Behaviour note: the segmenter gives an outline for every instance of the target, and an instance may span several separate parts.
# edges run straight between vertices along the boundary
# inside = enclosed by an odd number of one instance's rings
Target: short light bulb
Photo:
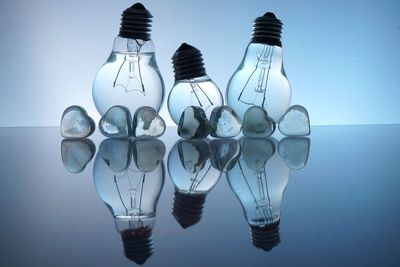
[[[202,140],[182,140],[177,142],[171,150],[168,157],[168,171],[175,186],[175,192],[173,208],[173,215],[180,225],[184,228],[190,227],[200,221],[202,214],[203,207],[207,195],[217,183],[221,177],[221,172],[213,167],[210,160],[210,151],[208,143]]]
[[[172,119],[178,125],[181,114],[187,106],[194,106],[201,107],[209,118],[212,111],[216,106],[221,106],[223,103],[223,98],[221,92],[217,86],[206,73],[201,52],[196,48],[186,43],[183,43],[174,54],[172,58],[175,76],[175,82],[169,94],[168,101],[168,109]]]
[[[132,114],[141,106],[149,106],[158,111],[162,104],[164,93],[164,83],[156,61],[154,45],[150,37],[152,17],[151,13],[141,3],[137,3],[132,6],[123,12],[120,30],[118,35],[114,40],[114,45],[111,53],[105,64],[101,67],[97,74],[93,83],[92,94],[95,105],[100,114],[104,115],[109,108],[115,105],[119,105],[126,106]]]
[[[254,21],[252,38],[247,48],[243,59],[238,68],[231,78],[228,84],[226,94],[227,104],[234,109],[242,120],[246,110],[252,106],[262,106],[267,112],[270,117],[277,121],[284,115],[291,103],[291,89],[285,73],[283,65],[281,35],[282,23],[272,12],[268,12],[261,17],[259,17]]]

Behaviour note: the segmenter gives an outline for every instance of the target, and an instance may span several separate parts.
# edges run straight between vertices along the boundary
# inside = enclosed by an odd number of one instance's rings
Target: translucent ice
[[[140,138],[153,138],[160,137],[165,132],[166,126],[165,122],[159,115],[152,107],[145,106],[137,109],[134,115],[133,122],[133,136]]]
[[[95,128],[95,124],[92,118],[90,118],[84,108],[77,106],[69,106],[63,113],[61,121],[61,125],[60,129],[61,131],[61,135],[66,138],[84,138],[90,136],[94,132]]]
[[[83,170],[93,157],[96,149],[94,144],[91,140],[87,139],[64,139],[61,144],[61,151],[62,161],[64,166],[69,172],[74,173],[79,173]]]
[[[243,122],[242,129],[243,135],[250,137],[267,137],[273,134],[276,127],[275,123],[272,118],[269,117],[267,113],[262,107],[256,106],[252,106],[245,112]]]
[[[302,169],[306,165],[308,158],[310,146],[310,138],[301,138],[286,137],[279,142],[278,150],[280,155],[285,161],[289,168],[296,170]]]
[[[190,106],[185,109],[180,118],[178,129],[178,135],[182,137],[187,139],[194,138],[206,138],[209,134],[211,130],[211,126],[209,121],[206,116],[204,110],[199,107]]]
[[[241,127],[241,122],[237,115],[233,109],[227,106],[220,106],[213,109],[210,119],[211,125],[211,136],[216,137],[234,137],[240,133]]]
[[[241,139],[242,155],[244,161],[249,169],[257,171],[264,167],[267,161],[272,157],[275,152],[275,145],[271,140],[262,138],[251,138],[245,137]]]
[[[282,117],[279,122],[279,129],[281,133],[287,136],[306,136],[310,134],[310,125],[309,116],[307,110],[303,106],[297,105],[292,105],[288,110]]]
[[[131,135],[132,129],[132,124],[131,126],[132,121],[131,117],[130,112],[126,107],[120,106],[114,106],[109,109],[101,119],[99,123],[99,128],[102,134],[107,137],[127,137]]]
[[[228,171],[232,169],[235,165],[240,156],[240,146],[239,142],[235,139],[215,139],[210,142],[211,159],[211,163],[213,167],[221,171]]]
[[[150,139],[146,140],[135,140],[133,143],[133,152],[135,163],[139,170],[145,173],[151,172],[156,169],[158,165],[162,160],[165,154],[166,150],[164,143],[162,141],[155,139]]]

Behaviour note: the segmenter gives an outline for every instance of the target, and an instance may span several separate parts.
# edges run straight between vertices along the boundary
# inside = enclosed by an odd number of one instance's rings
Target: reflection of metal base
[[[280,221],[276,222],[276,223],[264,226],[250,226],[252,241],[253,241],[253,245],[265,251],[268,251],[280,243],[280,238],[279,227]]]
[[[121,235],[123,242],[125,256],[129,259],[140,265],[145,263],[149,257],[153,254],[153,250],[152,229],[148,228],[133,229],[135,230],[128,229],[121,233]]]
[[[199,222],[201,218],[202,214],[203,207],[204,201],[205,203],[206,194],[188,194],[182,193],[178,191],[175,191],[175,195],[173,209],[172,213],[175,218],[180,225],[184,228],[189,227]]]

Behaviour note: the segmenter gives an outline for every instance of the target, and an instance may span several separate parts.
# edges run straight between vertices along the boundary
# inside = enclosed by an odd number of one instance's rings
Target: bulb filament
[[[213,102],[211,100],[205,92],[200,86],[200,85],[193,80],[189,80],[192,92],[192,105],[194,105],[193,96],[194,95],[196,99],[198,105],[205,111],[212,106],[213,106]],[[201,93],[206,98],[206,102],[208,102],[208,104],[203,102],[200,100],[201,96],[199,94]],[[206,106],[203,105],[207,104],[206,105]]]
[[[207,170],[199,180],[198,177],[198,176],[200,172],[197,172],[195,176],[190,179],[192,181],[191,185],[189,189],[189,192],[192,192],[196,190],[197,188],[202,182],[207,175],[210,170],[212,165],[210,164]]]
[[[267,224],[272,223],[274,218],[273,215],[273,209],[271,204],[271,200],[270,198],[265,166],[260,170],[254,171],[253,177],[256,177],[257,181],[257,188],[253,190],[249,183],[247,178],[243,170],[239,159],[238,163],[240,170],[248,188],[253,198],[254,202],[256,206],[255,214],[256,222],[263,222]]]
[[[138,91],[145,95],[145,88],[142,77],[141,70],[140,62],[141,58],[139,54],[141,49],[145,42],[141,42],[138,40],[134,39],[127,39],[127,51],[130,55],[124,55],[124,60],[119,68],[113,83],[113,87],[120,86],[123,88],[126,93],[132,92],[134,91]],[[120,74],[122,69],[128,60],[128,73],[125,78],[119,81]],[[138,46],[135,52],[134,49],[133,41],[135,41]],[[137,74],[135,73],[137,68]]]
[[[256,65],[254,69],[245,83],[238,97],[238,101],[240,101],[245,104],[250,105],[254,105],[258,97],[262,92],[263,96],[261,106],[264,106],[266,101],[266,94],[268,85],[269,75],[271,67],[272,62],[272,58],[274,51],[274,47],[268,46],[264,46],[261,52],[257,56],[257,60]],[[251,81],[257,70],[259,70],[259,73],[257,81],[253,89],[255,94],[245,95],[250,99],[244,98],[243,94]]]
[[[132,211],[136,211],[139,216],[142,212],[142,204],[143,190],[146,177],[146,173],[141,173],[141,177],[138,181],[136,185],[133,185],[131,178],[128,171],[137,172],[128,168],[122,176],[118,176],[114,175],[114,181],[121,203],[125,210],[126,216],[132,215]],[[121,192],[120,186],[118,182],[123,180],[125,177],[129,184],[129,188],[127,190],[129,197],[128,201],[124,200],[123,196]],[[130,205],[125,205],[127,201]]]

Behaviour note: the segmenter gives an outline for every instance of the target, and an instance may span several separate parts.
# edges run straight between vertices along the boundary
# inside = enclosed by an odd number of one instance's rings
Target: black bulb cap
[[[121,24],[119,34],[120,37],[132,39],[140,39],[146,41],[150,40],[151,36],[150,34],[151,30],[151,25],[153,16],[151,14],[141,3],[137,3],[128,8],[122,13]]]
[[[204,66],[203,59],[201,51],[194,47],[184,42],[175,52],[172,58],[173,68],[174,68],[175,80],[181,80],[192,79],[206,75],[206,71]]]
[[[251,43],[259,43],[274,46],[282,47],[281,38],[282,27],[283,23],[276,17],[274,13],[270,12],[266,12],[263,16],[256,18],[253,24],[253,30],[251,39]]]
[[[124,231],[121,235],[123,242],[125,256],[129,259],[140,265],[144,264],[153,253],[154,246],[153,245],[152,232],[151,228],[140,228],[132,230],[130,229]]]
[[[197,223],[201,220],[202,214],[203,206],[205,202],[206,194],[188,194],[182,193],[176,190],[175,195],[172,214],[180,225],[184,228],[187,228]]]
[[[252,241],[253,241],[253,245],[265,251],[269,251],[273,248],[280,243],[280,234],[279,229],[280,221],[277,222],[269,225],[263,226],[250,226]]]

